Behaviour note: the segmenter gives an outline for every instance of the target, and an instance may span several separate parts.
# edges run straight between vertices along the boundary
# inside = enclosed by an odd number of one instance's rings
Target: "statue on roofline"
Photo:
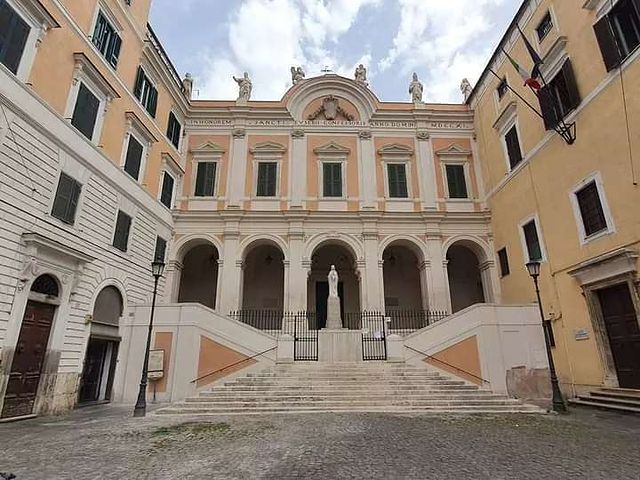
[[[250,100],[251,95],[252,91],[252,83],[247,72],[244,72],[243,77],[238,78],[233,76],[234,81],[238,84],[239,90],[238,101],[246,101]]]

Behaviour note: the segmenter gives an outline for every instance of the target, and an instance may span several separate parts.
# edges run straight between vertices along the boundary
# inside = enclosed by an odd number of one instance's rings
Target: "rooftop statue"
[[[414,71],[412,81],[409,87],[409,92],[411,95],[413,102],[417,104],[422,103],[423,91],[423,85],[418,79],[418,75]]]
[[[299,65],[296,69],[296,67],[292,66],[291,69],[292,82],[293,84],[294,85],[303,80],[304,80],[306,75],[304,71]]]
[[[246,101],[250,100],[251,95],[252,91],[252,83],[247,72],[244,72],[243,77],[239,78],[233,76],[234,81],[238,84],[239,90],[238,101]]]
[[[184,94],[186,98],[190,100],[192,98],[193,80],[192,76],[190,73],[186,73],[185,77],[182,81],[182,91]]]
[[[466,102],[470,96],[472,92],[473,89],[468,79],[467,78],[463,78],[463,79],[460,86],[461,94],[462,92],[464,98],[464,102]]]
[[[367,71],[363,64],[359,64],[359,65],[356,69],[354,74],[355,80],[356,82],[366,86],[368,85],[367,78]]]

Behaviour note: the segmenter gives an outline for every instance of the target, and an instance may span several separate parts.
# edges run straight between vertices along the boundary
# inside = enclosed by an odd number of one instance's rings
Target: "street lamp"
[[[144,360],[139,392],[133,415],[135,417],[144,417],[146,414],[146,393],[148,377],[148,365],[149,359],[154,315],[158,284],[159,280],[163,273],[166,264],[161,260],[158,259],[153,261],[151,265],[154,278],[154,286],[149,325]]]
[[[547,320],[545,320],[543,311],[538,282],[538,278],[540,274],[540,262],[532,261],[526,264],[527,269],[534,282],[538,305],[541,318],[545,341],[546,352],[547,354],[549,366],[552,391],[552,404],[553,410],[557,412],[566,413],[567,409],[562,396],[559,386],[552,354],[549,333],[549,328],[547,328]]]

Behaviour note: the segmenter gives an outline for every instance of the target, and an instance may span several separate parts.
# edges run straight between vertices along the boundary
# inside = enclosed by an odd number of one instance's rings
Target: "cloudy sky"
[[[290,65],[302,65],[308,77],[319,75],[326,66],[337,73],[351,78],[358,63],[367,65],[370,86],[382,101],[409,100],[408,85],[412,72],[416,71],[425,85],[425,100],[431,102],[460,102],[461,97],[458,87],[462,78],[467,76],[474,84],[522,0],[154,0],[151,15],[151,23],[180,73],[191,72],[195,79],[196,99],[236,99],[237,86],[230,77],[248,71],[253,81],[253,99],[279,100],[291,84]]]

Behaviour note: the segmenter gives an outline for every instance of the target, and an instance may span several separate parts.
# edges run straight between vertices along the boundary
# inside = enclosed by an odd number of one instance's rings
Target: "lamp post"
[[[139,392],[133,415],[135,417],[144,417],[146,414],[146,393],[148,378],[148,365],[150,352],[153,323],[158,284],[159,280],[163,273],[165,265],[163,261],[159,260],[154,260],[151,265],[154,278],[154,286],[149,325],[144,360],[140,385]]]
[[[552,407],[555,412],[566,413],[567,409],[560,390],[556,373],[551,347],[549,333],[544,316],[538,282],[538,278],[540,274],[540,262],[532,261],[526,264],[527,269],[534,282],[538,305],[541,318],[545,341],[545,344],[549,367],[552,390]]]

